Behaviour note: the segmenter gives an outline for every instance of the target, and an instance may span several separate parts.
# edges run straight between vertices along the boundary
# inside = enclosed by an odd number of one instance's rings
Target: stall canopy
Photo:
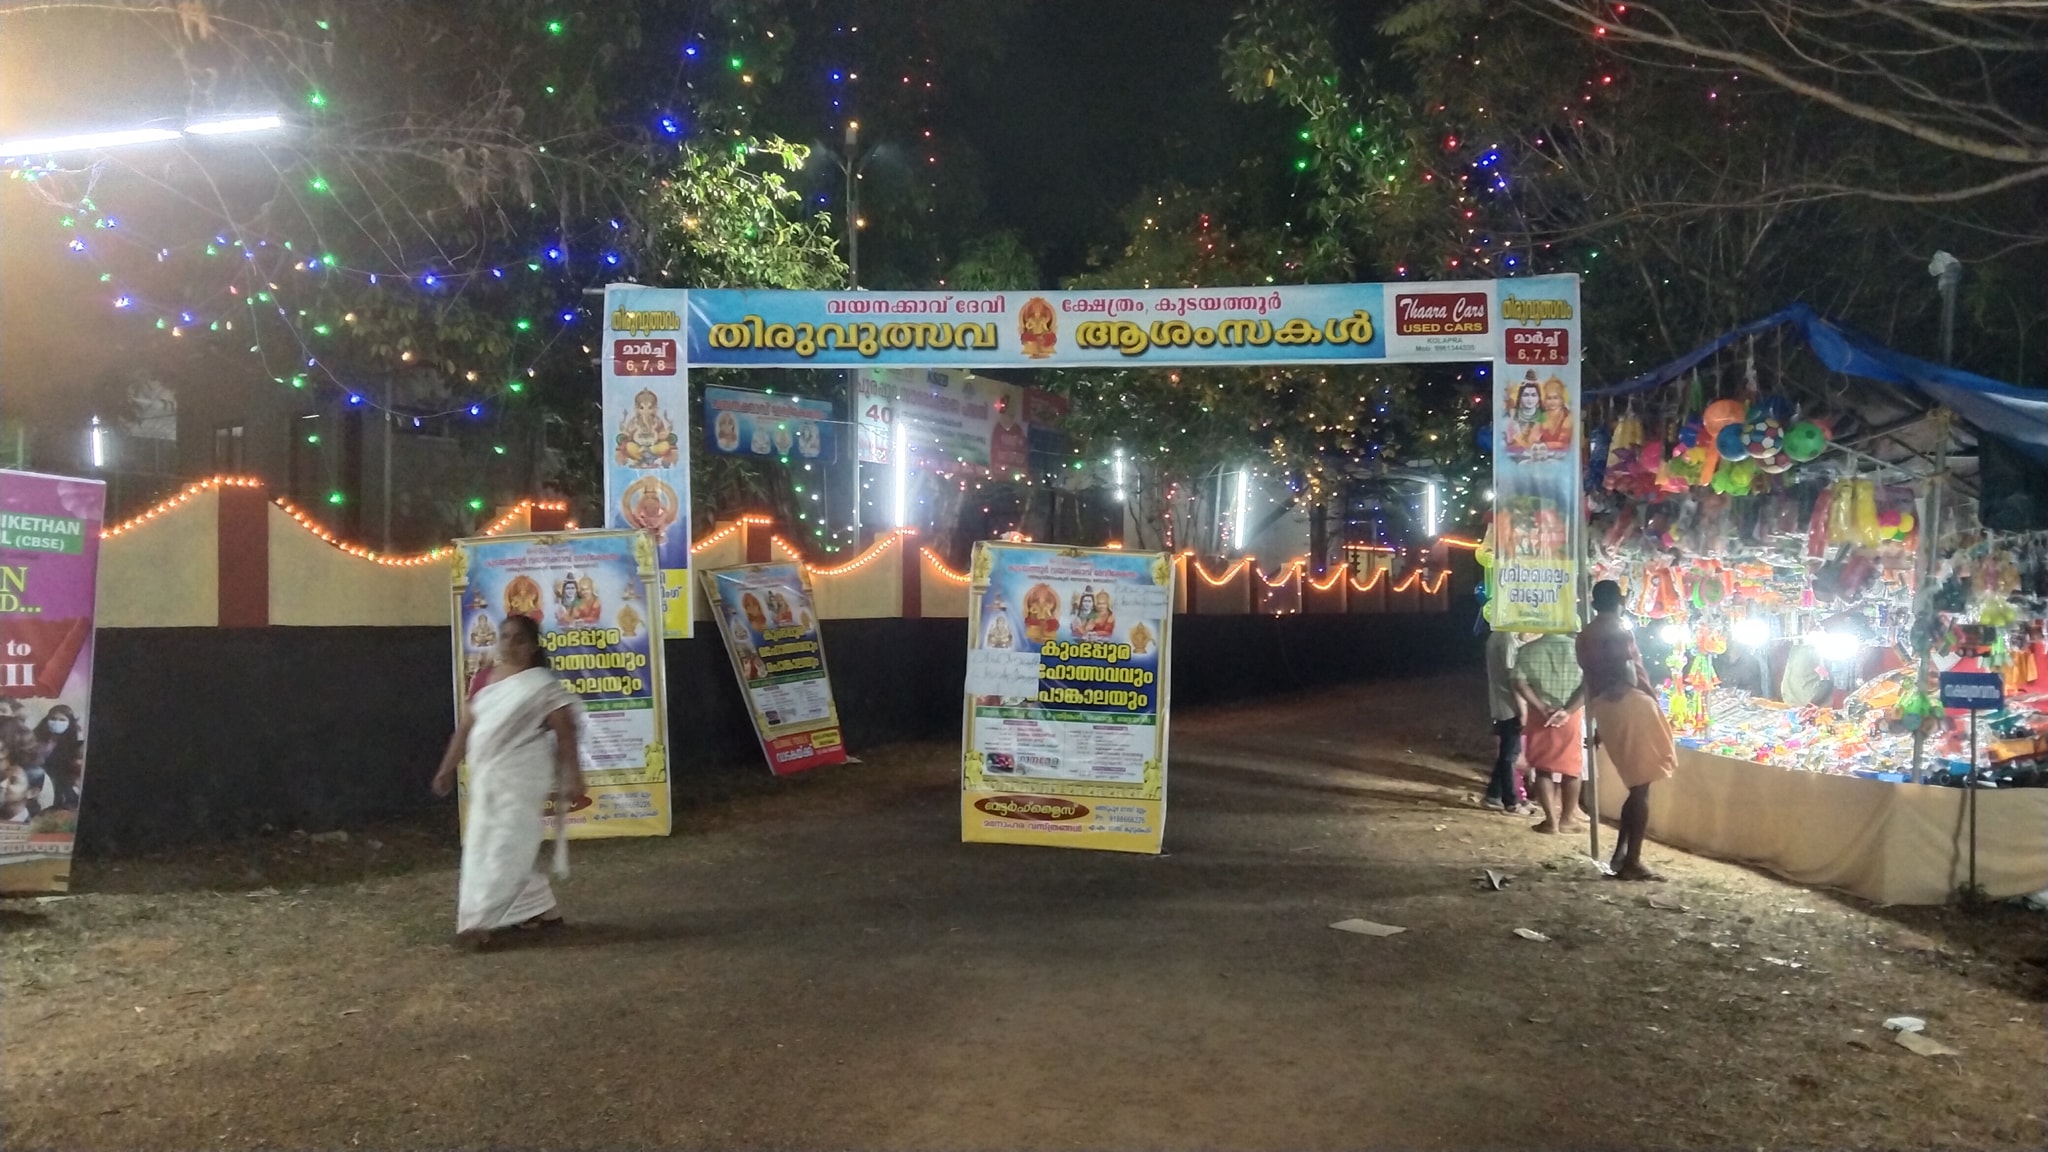
[[[1828,369],[1849,376],[1882,382],[1952,410],[1977,431],[2005,441],[2036,462],[2048,466],[2048,391],[2025,389],[1897,352],[1858,332],[1823,317],[1802,302],[1735,329],[1676,360],[1628,380],[1584,393],[1589,399],[1632,395],[1675,380],[1740,340],[1785,328],[1803,337],[1818,360]]]

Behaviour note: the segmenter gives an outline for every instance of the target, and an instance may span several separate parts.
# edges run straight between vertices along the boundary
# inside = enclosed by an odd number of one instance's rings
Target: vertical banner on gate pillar
[[[688,293],[683,290],[611,285],[606,287],[601,361],[606,528],[643,530],[654,535],[663,579],[663,603],[656,622],[669,639],[691,636],[692,606],[689,575],[691,534],[689,404],[687,371],[682,348]]]
[[[1494,598],[1490,601],[1493,628],[1514,631],[1568,633],[1578,629],[1577,594],[1582,552],[1580,325],[1579,277],[1569,275],[1503,280],[1498,285],[1501,342],[1494,387]]]
[[[965,694],[961,812],[963,840],[1158,853],[1162,849],[1166,796],[1167,734],[1173,566],[1167,554],[985,542],[974,545],[969,590],[969,646]]]
[[[102,482],[0,470],[0,893],[66,892],[82,791],[92,686],[96,576],[105,489]]]
[[[562,686],[580,701],[583,711],[580,754],[589,793],[588,802],[564,815],[570,839],[668,835],[672,828],[663,642],[656,614],[663,580],[649,536],[637,530],[593,530],[458,540],[453,573],[453,643],[457,701],[467,700],[497,645],[504,618],[524,615],[538,624],[542,649]],[[467,764],[458,776],[466,806]]]
[[[846,762],[846,754],[829,677],[809,576],[799,563],[772,563],[713,569],[703,573],[707,595],[771,770],[779,776]]]

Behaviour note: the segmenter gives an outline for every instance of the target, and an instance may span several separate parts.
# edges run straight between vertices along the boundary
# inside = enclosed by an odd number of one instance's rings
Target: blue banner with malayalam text
[[[1498,356],[1500,343],[1495,281],[1453,283],[1302,285],[1192,289],[982,293],[696,290],[687,293],[686,362],[704,366],[826,367],[917,365],[976,368],[1486,360]]]

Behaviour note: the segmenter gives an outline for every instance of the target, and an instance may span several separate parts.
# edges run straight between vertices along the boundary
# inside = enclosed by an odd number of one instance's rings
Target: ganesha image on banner
[[[672,422],[659,408],[659,398],[653,390],[643,389],[634,396],[632,409],[623,420],[616,438],[615,458],[619,464],[641,470],[672,467],[679,458],[679,439]]]
[[[1028,358],[1039,359],[1051,357],[1057,349],[1057,318],[1051,305],[1042,297],[1032,297],[1020,310],[1018,316],[1019,340],[1021,350]]]
[[[543,613],[541,605],[542,592],[538,583],[529,576],[521,574],[508,581],[504,593],[506,616],[524,616],[538,623],[543,621]]]
[[[1023,596],[1024,628],[1026,641],[1033,645],[1041,645],[1056,638],[1060,628],[1060,597],[1050,586],[1040,583],[1032,586]]]

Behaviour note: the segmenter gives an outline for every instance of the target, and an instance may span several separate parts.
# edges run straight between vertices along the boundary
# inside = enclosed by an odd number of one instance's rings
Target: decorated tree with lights
[[[1559,0],[1412,0],[1373,28],[1379,60],[1346,60],[1338,49],[1357,14],[1322,0],[1254,0],[1243,7],[1225,54],[1227,73],[1242,99],[1282,102],[1303,116],[1301,169],[1314,187],[1313,211],[1358,265],[1390,278],[1479,278],[1572,270],[1586,276],[1585,350],[1591,380],[1624,378],[1795,299],[1931,352],[1934,299],[1921,268],[1941,246],[1997,261],[1972,283],[1985,310],[2030,311],[2038,296],[2010,273],[2037,260],[1998,219],[2039,214],[2018,188],[2002,201],[1980,191],[1937,206],[1923,191],[1948,179],[1949,160],[1919,141],[1838,115],[1708,53],[1619,45],[1643,14],[1639,6]],[[1782,54],[1765,19],[1672,4],[1711,23],[1720,48]],[[2009,324],[1980,335],[1984,369],[1995,372],[2017,361]]]

